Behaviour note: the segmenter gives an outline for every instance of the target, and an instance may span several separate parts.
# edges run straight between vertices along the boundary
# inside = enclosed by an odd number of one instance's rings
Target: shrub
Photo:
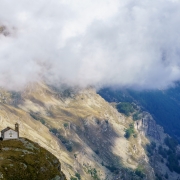
[[[159,146],[158,151],[158,152],[163,158],[167,158],[167,150],[165,149],[161,146]]]
[[[66,144],[65,146],[68,151],[71,152],[72,152],[73,148],[71,144]]]
[[[112,172],[115,173],[113,172],[118,172],[118,168],[114,166],[103,165]]]
[[[71,177],[70,180],[79,180],[77,178],[73,177]]]
[[[90,168],[89,167],[88,172],[94,180],[100,180],[99,176],[98,175],[97,170],[94,168]]]
[[[79,173],[76,173],[75,176],[79,179],[77,180],[81,180],[81,177]]]
[[[68,123],[64,123],[64,127],[67,128],[68,127]]]
[[[45,124],[45,120],[44,119],[40,119],[40,121],[44,126]]]
[[[54,134],[57,134],[58,132],[59,131],[55,128],[50,128],[52,129],[48,130]]]
[[[100,123],[100,120],[98,118],[96,121],[97,125],[101,124]]]
[[[167,159],[167,161],[166,165],[172,173],[174,171],[179,174],[180,174],[180,168],[178,160],[178,156],[176,155],[174,151],[175,151],[176,143],[173,142],[175,141],[170,138],[168,138],[167,140],[166,138],[166,143],[169,145],[167,146],[173,148],[173,150],[169,149],[170,150],[167,150],[161,146],[160,145],[158,151],[161,156],[162,154],[162,157]]]
[[[125,132],[125,136],[128,140],[130,138],[131,134],[131,130],[129,129],[128,128]]]
[[[125,114],[127,116],[128,116],[135,111],[134,110],[134,109],[131,103],[126,102],[122,102],[118,104],[117,105],[116,107],[119,112]]]
[[[150,145],[148,144],[146,147],[147,153],[148,151],[148,156],[151,155],[149,156],[153,155],[153,151]]]
[[[125,134],[124,137],[128,139],[130,138],[130,137],[134,132],[134,125],[132,124],[130,124],[128,129],[125,130]]]
[[[30,113],[30,116],[34,119],[41,122],[44,126],[45,122],[44,118],[40,117],[40,116],[33,113]]]
[[[156,148],[156,143],[155,142],[151,142],[151,146],[153,150],[154,149]]]
[[[69,152],[72,152],[73,148],[73,145],[71,141],[70,141],[60,134],[60,132],[55,128],[51,128],[49,131],[56,135],[64,145]]]
[[[168,137],[166,137],[164,141],[165,144],[173,151],[175,151],[176,147],[177,147],[178,143],[175,139]]]
[[[133,113],[133,120],[135,121],[140,119],[140,116],[138,112],[137,111],[134,115]]]
[[[146,146],[147,152],[150,154],[148,155],[153,155],[153,152],[156,147],[156,143],[154,142],[152,142]]]
[[[99,150],[95,150],[94,152],[98,155],[99,155]]]
[[[170,156],[169,154],[168,161],[168,165],[167,163],[168,168],[172,171],[175,171],[176,173],[180,173],[180,169],[179,165],[178,160],[175,154],[171,154]]]
[[[166,171],[165,178],[168,179],[169,178],[168,173]]]
[[[140,177],[143,178],[145,175],[142,168],[140,167],[139,167],[135,170],[135,174]]]

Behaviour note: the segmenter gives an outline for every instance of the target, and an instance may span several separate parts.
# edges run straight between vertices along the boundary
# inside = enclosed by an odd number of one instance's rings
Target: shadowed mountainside
[[[180,141],[180,110],[179,112],[180,106],[180,83],[176,83],[176,86],[171,88],[167,90],[151,90],[138,91],[127,89],[122,90],[106,88],[99,91],[99,94],[105,99],[109,102],[134,102],[141,106],[143,110],[150,112],[153,117],[156,121],[156,122],[162,126],[166,132]]]

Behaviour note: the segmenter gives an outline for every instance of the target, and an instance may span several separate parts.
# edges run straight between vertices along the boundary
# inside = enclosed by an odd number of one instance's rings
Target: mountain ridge
[[[26,137],[38,143],[56,156],[60,161],[62,165],[62,170],[68,179],[78,179],[79,175],[82,180],[93,179],[111,180],[124,178],[129,180],[133,177],[135,179],[155,179],[158,175],[165,178],[166,172],[174,179],[178,177],[177,173],[169,171],[168,167],[165,164],[162,171],[157,171],[151,162],[151,157],[147,156],[147,151],[146,146],[152,142],[156,142],[156,147],[151,154],[154,158],[154,152],[157,151],[160,144],[164,147],[164,139],[167,135],[164,133],[162,128],[158,128],[151,115],[145,112],[141,115],[148,120],[148,127],[141,126],[139,120],[139,128],[137,128],[137,121],[133,121],[131,116],[126,116],[118,112],[114,106],[105,101],[102,97],[98,95],[94,89],[90,88],[82,90],[64,89],[55,89],[43,83],[36,84],[31,84],[27,89],[22,92],[7,92],[6,90],[2,96],[3,102],[0,103],[1,111],[0,110],[1,122],[0,127],[9,126],[17,121],[20,125],[20,136]],[[154,126],[159,132],[162,137],[161,141],[153,137],[154,131]],[[127,130],[134,131],[129,138],[125,137]],[[153,127],[151,131],[148,131],[149,127]],[[161,163],[161,159],[156,162]]]

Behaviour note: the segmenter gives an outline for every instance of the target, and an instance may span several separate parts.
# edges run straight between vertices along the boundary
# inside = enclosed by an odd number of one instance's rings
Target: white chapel
[[[12,139],[18,139],[19,137],[19,125],[17,122],[15,125],[15,129],[13,129],[9,127],[7,127],[0,132],[0,135],[1,139],[5,140]]]

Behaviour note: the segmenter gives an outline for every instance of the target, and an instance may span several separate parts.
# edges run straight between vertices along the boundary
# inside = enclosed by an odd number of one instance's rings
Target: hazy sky
[[[72,85],[77,85],[85,87],[91,85],[98,87],[119,85],[123,87],[154,88],[164,88],[168,87],[178,80],[180,80],[180,1],[174,0],[101,0],[96,1],[88,0],[10,0],[0,0],[0,26],[5,28],[0,28],[0,86],[7,88],[14,89],[23,88],[27,83],[37,81],[43,79],[53,84],[63,82]]]

